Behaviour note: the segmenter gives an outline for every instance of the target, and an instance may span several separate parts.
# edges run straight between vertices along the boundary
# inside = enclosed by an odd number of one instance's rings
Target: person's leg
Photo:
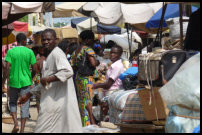
[[[28,102],[25,102],[24,106],[21,107],[21,128],[20,133],[24,133],[24,129],[27,117],[28,119],[29,117],[29,110],[30,100],[26,101]],[[21,88],[20,92],[20,96],[24,95],[30,91],[30,87],[28,86],[26,87]]]
[[[95,124],[95,121],[93,115],[92,108],[93,104],[92,106],[93,94],[93,90],[92,89],[94,80],[92,76],[91,75],[88,79],[88,83],[84,86],[86,86],[86,91],[88,94],[88,96],[86,98],[86,103],[87,101],[86,107],[85,107],[88,112],[90,121],[91,124]]]
[[[9,101],[10,110],[14,123],[14,127],[12,131],[12,133],[17,133],[19,129],[18,125],[17,116],[17,102],[19,89],[10,87],[10,103]]]
[[[86,108],[88,112],[90,120],[91,125],[92,124],[96,124],[93,116],[92,107],[92,102],[89,102],[86,106]]]

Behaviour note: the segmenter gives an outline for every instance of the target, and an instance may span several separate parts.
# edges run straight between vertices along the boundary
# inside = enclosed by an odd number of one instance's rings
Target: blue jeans
[[[10,101],[9,103],[10,107],[10,111],[13,112],[17,112],[17,105],[18,95],[20,92],[20,96],[24,95],[30,91],[30,87],[29,86],[25,86],[27,87],[17,88],[10,87],[10,92],[9,90],[10,94]],[[21,107],[21,118],[29,118],[29,110],[30,100],[27,100],[29,101],[25,102],[24,106]]]

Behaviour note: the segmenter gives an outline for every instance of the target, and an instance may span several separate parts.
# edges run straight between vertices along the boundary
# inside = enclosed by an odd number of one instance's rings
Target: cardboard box
[[[140,101],[142,105],[144,113],[145,113],[146,120],[153,121],[157,120],[157,116],[158,116],[158,119],[161,120],[166,119],[168,117],[169,109],[168,109],[166,104],[163,100],[158,90],[159,90],[159,87],[153,87],[153,91],[154,95],[153,97],[152,90],[146,89],[147,88],[138,91],[140,97]],[[151,105],[149,105],[150,97],[151,94]],[[156,104],[157,115],[156,115],[155,106],[155,102]]]

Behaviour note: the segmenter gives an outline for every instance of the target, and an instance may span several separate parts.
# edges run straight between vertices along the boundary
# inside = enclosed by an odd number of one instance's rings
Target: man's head
[[[43,48],[44,46],[44,51],[46,54],[47,55],[55,48],[56,44],[56,40],[57,40],[56,36],[56,32],[52,29],[47,29],[43,31],[41,37],[41,41]]]
[[[27,38],[25,34],[23,33],[19,33],[19,35],[18,33],[16,37],[17,43],[18,45],[22,45],[25,46],[26,44]]]
[[[80,42],[84,43],[84,44],[92,47],[94,42],[94,37],[95,39],[94,34],[91,30],[85,30],[81,32],[79,36],[82,41]]]
[[[113,63],[120,59],[122,55],[123,51],[122,47],[119,46],[115,44],[115,45],[112,46],[110,53],[110,59],[112,62]]]
[[[111,47],[117,44],[113,41],[111,40],[110,39],[106,45],[106,48],[113,48]]]

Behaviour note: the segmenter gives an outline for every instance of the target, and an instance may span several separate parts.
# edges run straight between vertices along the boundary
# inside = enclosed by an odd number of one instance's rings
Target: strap
[[[175,114],[173,111],[173,115],[176,116],[185,118],[196,119],[200,120],[200,117],[190,116],[183,115]]]
[[[159,26],[155,40],[155,41],[159,41],[161,44],[162,33],[162,29],[164,16],[167,6],[167,4],[164,5],[165,2],[163,2],[163,6],[161,18],[159,25]],[[160,33],[160,38],[159,36]]]
[[[201,111],[198,109],[191,108],[181,104],[177,104],[177,106],[187,109],[192,111],[199,112]]]

